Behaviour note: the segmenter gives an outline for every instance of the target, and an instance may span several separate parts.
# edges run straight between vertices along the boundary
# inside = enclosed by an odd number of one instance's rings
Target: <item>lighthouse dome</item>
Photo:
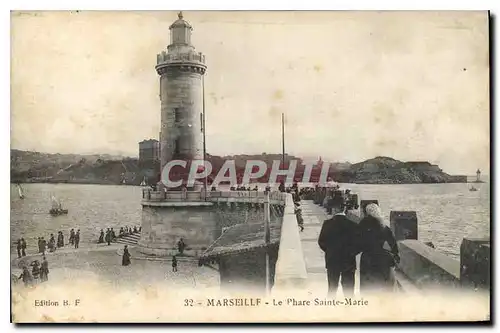
[[[171,24],[170,29],[177,28],[185,28],[192,29],[192,27],[188,22],[183,19],[183,15],[182,12],[179,12],[178,14],[178,18],[175,22]]]

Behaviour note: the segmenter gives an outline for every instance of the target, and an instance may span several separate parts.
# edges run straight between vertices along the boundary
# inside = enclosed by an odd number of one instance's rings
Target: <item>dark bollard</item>
[[[490,289],[490,255],[491,251],[489,238],[474,238],[468,237],[463,239],[460,248],[460,282],[462,286],[466,287]]]
[[[396,241],[399,241],[409,239],[413,239],[418,240],[418,220],[417,215],[415,211],[390,211],[390,226],[395,236]]]
[[[360,205],[361,210],[360,213],[361,218],[363,218],[366,214],[366,206],[372,203],[374,203],[378,205],[378,200],[361,200]]]

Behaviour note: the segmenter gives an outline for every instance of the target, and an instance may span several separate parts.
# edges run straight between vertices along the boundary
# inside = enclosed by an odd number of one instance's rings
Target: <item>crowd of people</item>
[[[15,282],[22,280],[25,286],[30,286],[42,282],[48,281],[49,268],[48,267],[48,262],[45,256],[46,251],[53,252],[57,249],[65,246],[63,232],[58,230],[57,241],[52,233],[47,243],[44,237],[38,237],[38,253],[43,255],[42,263],[38,260],[34,260],[28,265],[23,263],[22,268],[22,274],[18,277],[13,275]],[[120,228],[118,236],[112,228],[107,228],[106,233],[101,229],[98,243],[104,243],[105,240],[109,245],[118,238],[133,234],[140,233],[142,228],[137,226],[131,227],[128,226]],[[79,249],[80,235],[80,230],[71,229],[69,236],[69,244]],[[24,238],[20,238],[17,242],[17,250],[18,258],[25,257],[27,245]],[[122,265],[127,266],[131,264],[131,255],[127,245],[125,244],[122,257]],[[183,255],[187,245],[181,237],[176,246],[180,255]],[[175,254],[172,258],[172,271],[177,273],[178,261]],[[32,267],[30,272],[28,266]]]
[[[21,275],[16,279],[23,281],[25,286],[29,286],[43,282],[48,281],[49,269],[48,262],[45,256],[43,256],[42,263],[40,264],[39,260],[32,261],[30,265],[32,268],[31,273],[27,265],[23,265]]]
[[[102,228],[100,231],[100,235],[98,240],[98,244],[107,243],[107,245],[111,245],[111,243],[116,241],[116,239],[124,237],[130,235],[140,233],[142,228],[137,226],[131,227],[128,226],[124,227],[120,227],[120,229],[118,235],[116,235],[116,233],[113,227],[109,228],[106,229],[106,233]]]
[[[43,237],[37,237],[38,247],[38,253],[44,255],[48,249],[49,252],[55,252],[59,248],[63,248],[65,245],[64,240],[64,236],[62,231],[58,231],[57,242],[53,233],[51,233],[48,241]],[[70,229],[69,244],[75,248],[79,248],[80,238],[80,232],[79,228],[75,233],[74,229]],[[16,245],[18,258],[25,257],[26,253],[27,244],[24,238],[19,238]]]

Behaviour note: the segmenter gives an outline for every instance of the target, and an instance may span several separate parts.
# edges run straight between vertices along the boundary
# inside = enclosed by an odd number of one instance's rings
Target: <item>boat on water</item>
[[[140,184],[140,186],[146,186],[147,185],[146,182],[146,178],[145,176]]]
[[[478,189],[473,186],[469,188],[469,191],[478,191]]]
[[[17,184],[19,196],[20,199],[24,199],[25,198],[22,188],[20,184]]]
[[[63,209],[62,206],[61,202],[54,196],[52,196],[52,207],[49,211],[49,212],[52,216],[56,216],[68,214],[68,210],[67,209]]]

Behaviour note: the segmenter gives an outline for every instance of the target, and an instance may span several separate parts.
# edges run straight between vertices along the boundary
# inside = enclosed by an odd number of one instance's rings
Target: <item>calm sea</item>
[[[95,242],[101,229],[112,227],[116,230],[123,226],[140,226],[141,216],[141,187],[127,186],[53,184],[23,184],[25,200],[19,199],[17,187],[11,184],[11,249],[15,253],[15,241],[22,236],[27,240],[29,248],[36,248],[36,238],[42,236],[48,240],[51,232],[57,237],[57,231],[62,230],[67,243],[70,228],[81,229],[81,243]],[[342,186],[352,189],[352,193],[358,193],[361,199],[377,199],[387,219],[391,210],[416,210],[419,222],[419,239],[423,241],[432,241],[438,250],[457,258],[459,254],[459,248],[462,238],[469,235],[480,236],[488,236],[490,232],[490,193],[489,183],[473,184],[479,191],[469,191],[470,184],[369,185],[346,184]],[[53,217],[48,213],[53,195],[60,199],[64,208],[69,210],[68,215]]]

